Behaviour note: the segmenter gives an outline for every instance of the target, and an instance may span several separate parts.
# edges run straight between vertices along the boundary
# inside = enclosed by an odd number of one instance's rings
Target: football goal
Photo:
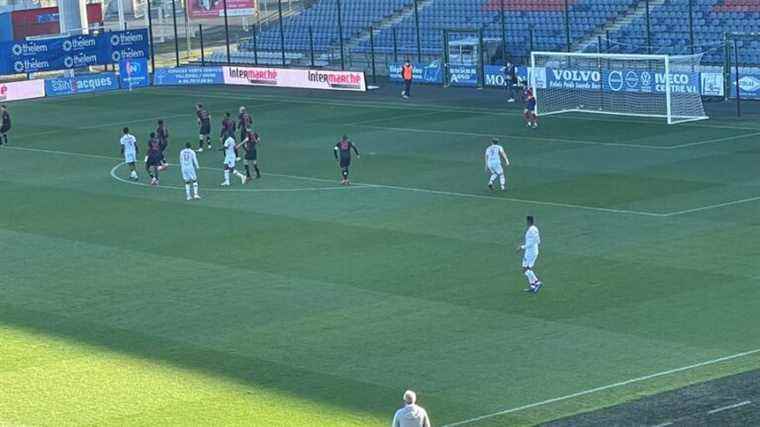
[[[530,80],[537,102],[536,112],[540,115],[546,115],[570,112],[577,112],[660,118],[667,119],[667,124],[673,124],[707,119],[701,96],[700,65],[702,54],[684,56],[546,52],[532,52]]]

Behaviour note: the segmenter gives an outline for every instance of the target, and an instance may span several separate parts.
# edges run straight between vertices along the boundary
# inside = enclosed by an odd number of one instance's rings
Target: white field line
[[[666,150],[670,147],[657,146],[641,144],[609,143],[597,141],[593,141],[573,139],[567,139],[547,137],[526,136],[522,135],[496,134],[473,132],[456,131],[399,127],[376,126],[361,124],[357,124],[354,126],[373,129],[397,132],[420,133],[427,133],[458,136],[468,136],[488,138],[495,137],[513,138],[540,141],[584,145],[593,145],[658,150]]]
[[[760,349],[756,349],[747,351],[702,362],[656,373],[631,379],[562,396],[513,408],[508,409],[444,425],[444,427],[454,427],[469,424],[499,416],[509,414],[568,400],[587,395],[633,384],[698,368],[729,361],[740,358],[760,353]]]
[[[201,192],[227,192],[250,193],[273,193],[302,192],[331,191],[367,188],[371,188],[366,186],[355,186],[311,187],[287,189],[268,189],[246,188],[242,189],[230,188],[225,189],[212,187],[205,187],[201,187]],[[115,172],[126,163],[122,162],[113,167],[110,172],[110,176],[117,181],[128,184],[151,188],[179,190],[185,191],[184,187],[168,185],[160,185],[155,187],[143,182],[137,182],[128,180],[118,176]],[[213,168],[205,167],[201,169],[215,169]]]
[[[760,132],[752,132],[754,133],[749,133],[727,137],[718,138],[695,142],[669,146],[668,149],[677,149],[698,146],[702,145],[735,140],[740,139],[748,138],[749,137],[760,136]]]
[[[73,131],[81,131],[113,127],[119,132],[126,125],[147,122],[155,122],[159,119],[168,119],[186,117],[195,117],[195,113],[182,113],[172,115],[131,120],[107,123],[103,123],[95,125],[76,127],[69,129],[61,129],[39,132],[40,133],[24,134],[12,137],[15,139],[23,139]],[[276,101],[272,101],[264,104],[257,104],[257,108],[262,105],[270,105],[280,103]]]
[[[751,404],[752,402],[748,400],[741,402],[735,404],[722,407],[711,410],[706,413],[710,415],[717,413],[737,408]]]
[[[295,97],[282,97],[275,95],[265,95],[259,94],[248,96],[241,95],[240,92],[227,92],[223,91],[205,93],[202,97],[207,98],[241,99],[256,100],[270,100],[275,99],[285,103],[340,106],[347,107],[354,107],[396,109],[403,110],[424,109],[428,110],[433,109],[437,112],[466,113],[499,116],[522,116],[521,112],[517,110],[513,111],[509,110],[500,111],[495,108],[460,108],[442,107],[431,104],[423,104],[411,102],[398,103],[394,102],[368,102],[364,101],[348,102],[299,98]],[[634,118],[616,119],[589,114],[584,115],[580,113],[570,116],[554,116],[564,120],[579,120],[600,122],[660,125],[656,121],[635,120]],[[743,130],[756,131],[760,130],[756,127],[708,124],[703,122],[696,122],[677,125],[681,127]],[[180,88],[166,91],[167,88],[160,88],[168,93],[183,96],[198,96],[198,93],[182,92]],[[662,121],[662,126],[669,126]]]
[[[667,213],[662,216],[668,217],[677,216],[693,213],[716,209],[726,207],[738,205],[753,202],[760,201],[760,196],[756,196],[758,197],[754,197],[722,203],[709,205],[696,208],[690,209]]]
[[[410,187],[365,183],[358,182],[354,185],[366,188],[374,188],[413,192],[444,196],[519,203],[541,206],[549,206],[609,213],[665,218],[689,213],[715,209],[727,206],[760,200],[760,196],[752,198],[680,211],[667,213],[662,213],[621,209],[607,208],[549,201],[544,201],[483,195],[479,194],[465,193]],[[0,150],[17,150],[87,158],[111,160],[121,160],[120,157],[107,156],[25,147],[10,146],[4,147]],[[272,176],[315,182],[333,183],[336,181],[320,178],[283,174],[267,173]],[[215,169],[217,168],[202,167],[202,169]]]

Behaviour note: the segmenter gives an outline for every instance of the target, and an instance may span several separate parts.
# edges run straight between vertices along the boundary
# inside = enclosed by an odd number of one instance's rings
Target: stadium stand
[[[650,0],[651,47],[647,46],[646,17],[643,0],[567,0],[492,0],[418,0],[420,51],[427,58],[435,58],[443,53],[443,29],[469,29],[475,33],[482,28],[485,38],[501,39],[501,9],[504,4],[506,53],[518,62],[525,62],[531,50],[563,51],[568,49],[565,21],[569,18],[571,50],[596,51],[598,37],[606,40],[599,49],[613,53],[654,53],[687,54],[692,52],[688,15],[690,0]],[[352,52],[365,54],[370,51],[369,28],[374,28],[374,50],[378,55],[396,53],[401,57],[414,57],[417,53],[417,31],[413,0],[341,0],[344,47]],[[694,34],[694,52],[706,52],[702,64],[721,64],[724,60],[724,32],[760,32],[760,2],[753,0],[693,0]],[[310,50],[310,29],[313,35],[313,51],[322,58],[335,57],[339,46],[337,0],[320,0],[301,13],[285,18],[283,22],[287,63],[306,56]],[[237,51],[233,55],[233,62],[252,62],[255,49],[259,62],[279,63],[281,46],[279,25],[273,25],[252,36],[241,39]],[[760,39],[743,41],[743,63],[760,64]]]

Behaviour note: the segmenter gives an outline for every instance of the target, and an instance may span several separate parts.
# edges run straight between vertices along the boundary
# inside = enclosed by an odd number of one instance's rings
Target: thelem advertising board
[[[45,81],[40,79],[41,80],[32,80],[4,83],[0,83],[0,102],[19,100],[45,97]]]
[[[188,0],[189,14],[191,18],[212,18],[224,16],[224,8],[225,0]],[[227,16],[247,16],[255,14],[255,0],[226,0],[227,12]]]
[[[114,73],[103,73],[90,75],[78,76],[71,78],[57,78],[45,80],[45,88],[46,96],[59,96],[79,94],[90,93],[119,89],[119,77]]]
[[[246,85],[314,89],[352,91],[366,91],[366,80],[363,72],[332,71],[325,70],[291,69],[252,67],[223,67],[224,73],[224,83],[230,85]]]

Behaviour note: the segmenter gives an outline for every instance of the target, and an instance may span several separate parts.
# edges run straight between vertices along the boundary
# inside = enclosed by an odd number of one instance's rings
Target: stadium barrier
[[[37,79],[35,80],[30,80],[4,83],[0,83],[0,102],[22,100],[26,99],[41,98],[45,96],[45,81],[41,79]]]
[[[262,86],[347,91],[367,91],[367,86],[364,72],[338,71],[311,69],[298,69],[251,67],[239,67],[229,66],[223,67],[224,83],[230,85]]]
[[[119,77],[116,73],[102,73],[98,74],[90,74],[68,78],[45,79],[45,96],[58,96],[75,95],[81,93],[89,93],[102,92],[110,90],[116,90],[120,88]]]

